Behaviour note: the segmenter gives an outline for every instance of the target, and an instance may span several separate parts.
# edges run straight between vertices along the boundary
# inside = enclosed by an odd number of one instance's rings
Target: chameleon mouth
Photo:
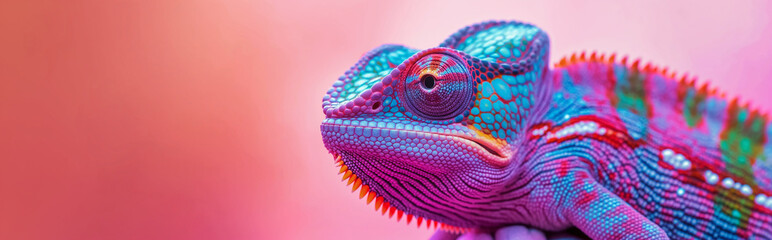
[[[341,181],[346,182],[347,186],[352,185],[352,192],[356,192],[359,188],[359,198],[363,200],[366,196],[366,201],[368,205],[373,202],[376,212],[380,212],[384,217],[388,211],[389,218],[393,218],[396,214],[396,219],[398,222],[404,217],[405,217],[407,225],[410,225],[412,220],[415,218],[417,227],[420,228],[424,224],[427,229],[440,229],[447,232],[459,234],[470,231],[472,229],[454,226],[419,216],[412,215],[394,207],[379,194],[374,191],[347,167],[340,154],[333,152],[334,159],[336,167],[339,167],[339,175],[342,174],[343,176]]]
[[[493,145],[494,144],[477,139],[469,137],[470,138],[463,137],[462,138],[470,141],[476,144],[480,147],[485,150],[490,154],[500,158],[507,158],[499,149],[491,145]]]
[[[475,152],[482,155],[482,160],[494,166],[499,167],[507,166],[510,162],[511,153],[506,150],[506,147],[498,143],[493,140],[471,134],[458,132],[440,131],[433,132],[417,130],[399,129],[384,127],[361,126],[353,125],[343,122],[338,123],[334,120],[325,119],[322,125],[322,131],[346,133],[350,134],[358,132],[370,132],[375,133],[377,130],[381,136],[389,136],[391,131],[395,130],[409,134],[422,135],[426,137],[436,136],[450,138],[469,146],[472,146]]]

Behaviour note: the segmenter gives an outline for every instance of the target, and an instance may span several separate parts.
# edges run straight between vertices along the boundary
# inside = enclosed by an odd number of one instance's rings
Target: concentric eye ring
[[[474,86],[469,72],[464,62],[453,56],[440,53],[433,53],[422,57],[409,67],[405,76],[403,99],[409,111],[419,117],[424,119],[441,121],[453,119],[469,108],[474,94]]]

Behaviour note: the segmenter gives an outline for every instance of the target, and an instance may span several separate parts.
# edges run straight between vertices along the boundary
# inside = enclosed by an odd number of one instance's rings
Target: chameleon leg
[[[590,177],[578,177],[575,182],[577,184],[573,196],[569,203],[570,207],[566,209],[566,215],[571,223],[593,239],[669,239],[665,232],[658,226],[645,217],[617,196],[610,192]]]
[[[510,240],[514,239],[523,240],[546,240],[545,236],[543,232],[537,229],[529,229],[524,226],[517,225],[511,226],[498,229],[495,233],[495,240]]]
[[[552,232],[546,233],[541,230],[520,225],[511,225],[513,226],[502,227],[491,233],[487,233],[473,232],[460,235],[440,230],[436,231],[434,235],[430,237],[430,240],[494,240],[492,239],[499,240],[585,240],[589,238],[578,232],[565,231],[557,232]]]
[[[470,232],[471,233],[467,233],[463,234],[456,239],[458,240],[494,240],[492,236],[490,234],[486,233],[482,233]]]
[[[457,239],[460,235],[460,234],[451,233],[443,230],[438,230],[428,239],[431,240],[453,240]]]

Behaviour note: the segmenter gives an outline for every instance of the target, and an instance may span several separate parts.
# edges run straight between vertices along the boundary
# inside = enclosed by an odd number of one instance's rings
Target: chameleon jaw
[[[347,166],[343,160],[342,155],[334,152],[332,152],[334,159],[335,166],[340,168],[338,174],[343,176],[341,181],[346,182],[347,186],[352,185],[352,192],[356,192],[359,188],[359,198],[363,200],[366,196],[366,201],[368,205],[373,202],[375,202],[374,206],[376,211],[384,215],[388,212],[389,219],[396,215],[396,220],[400,221],[404,215],[406,222],[409,226],[414,217],[416,218],[417,227],[420,228],[423,223],[425,223],[427,229],[439,229],[450,233],[461,234],[472,230],[469,228],[464,228],[451,225],[419,216],[415,216],[397,208],[393,206],[380,195],[374,191],[355,174]]]

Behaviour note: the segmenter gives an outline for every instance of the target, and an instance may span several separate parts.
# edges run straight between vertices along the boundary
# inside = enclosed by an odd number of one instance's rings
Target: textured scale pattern
[[[561,59],[553,66],[549,65],[549,38],[539,27],[519,22],[491,21],[463,28],[434,49],[418,50],[399,45],[384,45],[367,53],[333,85],[324,97],[322,107],[326,118],[320,127],[325,146],[332,154],[345,182],[381,214],[453,233],[497,230],[529,235],[526,229],[504,228],[513,225],[525,225],[548,231],[560,231],[574,227],[592,239],[772,239],[772,125],[768,116],[705,84],[698,85],[695,78],[612,54],[582,53]]]

